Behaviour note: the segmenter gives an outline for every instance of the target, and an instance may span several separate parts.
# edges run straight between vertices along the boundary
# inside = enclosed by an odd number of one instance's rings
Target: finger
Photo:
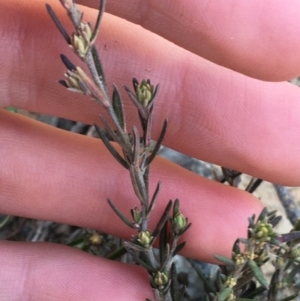
[[[224,68],[219,67],[189,53],[160,38],[129,23],[108,15],[104,20],[103,28],[101,32],[102,42],[109,51],[102,51],[104,60],[108,67],[108,82],[115,80],[119,86],[124,83],[129,85],[128,81],[132,75],[139,74],[140,78],[151,77],[153,82],[160,82],[163,88],[156,105],[154,131],[157,138],[163,119],[168,118],[170,126],[165,141],[166,145],[188,155],[247,173],[270,181],[292,186],[299,185],[300,171],[297,167],[300,135],[296,130],[300,125],[299,111],[300,113],[299,93],[297,88],[287,83],[267,83],[248,78]],[[25,36],[33,39],[23,39],[19,36],[4,35],[4,46],[1,51],[9,44],[11,51],[3,51],[3,71],[0,75],[0,81],[3,86],[0,97],[3,106],[13,105],[29,110],[86,122],[98,121],[99,107],[86,98],[75,95],[64,90],[55,83],[58,75],[63,73],[62,63],[51,58],[57,57],[62,45],[62,39],[47,18],[44,7],[37,5],[29,8],[24,2],[19,3],[20,11],[11,9],[10,4],[15,2],[6,2],[6,10],[13,13],[3,15],[3,28],[14,28],[12,20],[20,20],[21,31],[16,30],[13,32],[28,32]],[[134,118],[133,108],[127,104],[125,110],[128,114],[129,127],[138,120]],[[86,19],[92,19],[97,17],[90,11],[86,11]],[[44,38],[47,42],[42,50],[37,46]],[[39,21],[39,27],[34,23],[27,20]],[[148,65],[154,72],[149,74]],[[125,64],[124,56],[128,58]],[[22,49],[22,56],[18,49]]]
[[[140,25],[149,30],[184,48],[213,62],[255,78],[272,81],[280,81],[290,79],[300,74],[300,59],[298,54],[300,47],[300,42],[298,36],[298,29],[300,25],[300,7],[298,1],[292,1],[287,5],[281,1],[227,1],[209,4],[205,1],[191,1],[187,3],[183,0],[158,2],[148,1],[120,1],[114,0],[107,3],[108,12]],[[99,0],[79,0],[78,3],[92,7],[99,8]]]
[[[140,204],[133,192],[128,171],[119,165],[106,150],[100,140],[94,139],[60,130],[14,114],[2,111],[0,121],[0,138],[2,142],[0,148],[0,178],[1,186],[0,203],[1,213],[55,221],[95,229],[121,237],[130,239],[134,232],[122,223],[106,202],[107,196],[129,218],[129,210]],[[191,257],[211,261],[213,253],[230,255],[232,244],[237,237],[245,237],[247,226],[247,218],[254,213],[259,213],[262,208],[260,202],[248,193],[229,187],[201,177],[163,159],[159,158],[153,164],[150,177],[150,195],[152,195],[158,182],[162,183],[161,191],[150,222],[149,229],[153,230],[169,200],[179,198],[182,212],[193,224],[192,228],[186,234],[184,238],[188,243],[184,253]]]
[[[88,301],[99,300],[141,300],[152,295],[146,274],[140,267],[107,260],[82,252],[73,248],[47,243],[29,243],[3,242],[0,243],[0,261],[1,265],[0,282],[1,291],[0,294],[1,300],[71,300],[78,301],[84,300]]]

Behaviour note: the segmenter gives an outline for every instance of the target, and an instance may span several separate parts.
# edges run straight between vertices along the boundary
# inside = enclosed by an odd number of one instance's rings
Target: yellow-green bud
[[[89,24],[87,23],[81,23],[80,26],[80,30],[86,41],[89,42],[92,36],[92,30]]]
[[[153,96],[154,90],[154,89],[153,85],[149,84],[147,81],[143,80],[141,84],[136,88],[136,92],[137,98],[141,104],[145,107],[147,107]]]
[[[153,237],[152,237],[150,232],[148,231],[143,231],[138,234],[138,239],[137,239],[140,243],[141,245],[145,247],[149,247],[151,241]]]
[[[176,227],[178,230],[182,230],[186,227],[187,223],[187,219],[182,213],[178,212],[174,218],[174,223],[176,223]]]
[[[232,277],[228,277],[226,281],[226,285],[231,288],[235,286],[237,283],[236,279]]]
[[[158,271],[154,278],[154,283],[161,288],[165,286],[168,283],[169,279],[167,275],[163,272]]]
[[[234,260],[237,265],[240,265],[245,263],[245,260],[243,255],[241,254],[237,254],[234,256]]]

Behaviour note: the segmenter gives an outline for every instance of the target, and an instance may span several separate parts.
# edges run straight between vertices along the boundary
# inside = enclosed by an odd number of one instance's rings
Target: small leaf
[[[270,284],[270,288],[268,292],[268,301],[274,300],[274,301],[276,300],[277,292],[277,287],[279,283],[279,278],[280,270],[278,269],[276,269],[273,274],[271,280]]]
[[[295,231],[285,234],[280,235],[278,238],[281,243],[288,242],[295,240],[300,238],[300,231]]]
[[[122,142],[120,138],[117,135],[109,124],[104,116],[100,114],[99,116],[101,119],[104,125],[108,135],[109,137],[110,135],[109,139],[112,140],[122,146]]]
[[[60,55],[62,61],[68,70],[72,71],[76,71],[76,66],[63,54]]]
[[[139,165],[140,147],[140,136],[137,128],[135,127],[137,126],[133,126],[133,153],[134,151],[133,158],[134,156],[132,164],[137,166]]]
[[[146,165],[150,165],[153,160],[155,157],[160,148],[162,142],[166,133],[167,127],[167,123],[168,125],[167,119],[165,119],[160,135],[153,150],[151,154],[147,159],[146,161]]]
[[[135,229],[133,223],[120,212],[117,208],[111,201],[108,197],[107,200],[107,201],[110,206],[117,215],[124,223],[130,227]]]
[[[151,266],[149,265],[138,256],[137,253],[132,251],[132,248],[131,251],[128,250],[132,255],[136,263],[137,263],[144,267],[147,271],[151,273],[155,272],[155,269]]]
[[[176,247],[173,253],[173,256],[177,255],[184,247],[185,247],[186,243],[185,241],[181,243],[177,246]]]
[[[228,265],[235,265],[235,262],[231,259],[230,258],[219,255],[214,255],[216,254],[212,255],[219,261],[224,263]]]
[[[237,239],[234,244],[233,247],[232,251],[236,256],[236,254],[240,254],[241,253],[240,248],[240,241],[241,240]]]
[[[138,169],[132,164],[129,166],[130,176],[131,180],[134,191],[136,195],[140,201],[143,205],[147,206],[148,198],[148,194],[144,179],[143,178],[142,172]]]
[[[216,300],[221,301],[225,301],[229,296],[232,291],[232,289],[228,287],[225,288],[225,289],[218,293],[218,299]]]
[[[264,221],[268,214],[268,211],[266,207],[264,208],[263,209],[258,217],[257,221]]]
[[[173,218],[178,214],[180,210],[179,211],[180,206],[179,199],[177,199],[174,201],[173,210]]]
[[[99,136],[107,148],[113,156],[121,165],[127,169],[129,168],[129,165],[117,151],[112,145],[107,138],[103,130],[96,124],[94,124],[96,130]]]
[[[159,247],[160,265],[161,265],[164,263],[168,255],[169,249],[167,246],[168,244],[168,234],[167,223],[165,223],[161,231],[160,230],[159,243]]]
[[[125,130],[126,127],[125,126],[124,112],[123,103],[118,89],[116,85],[114,83],[113,87],[113,91],[112,102],[113,108],[122,129]]]
[[[165,209],[157,225],[152,234],[153,237],[156,237],[160,232],[165,223],[169,217],[169,215],[172,205],[172,200],[170,200]]]
[[[180,296],[178,280],[177,279],[177,273],[175,264],[173,263],[171,267],[171,283],[170,290],[172,298],[172,301],[179,301]]]
[[[160,188],[160,182],[158,182],[156,189],[152,197],[147,213],[147,218],[153,209],[156,201],[157,200],[157,196],[159,192]]]
[[[269,221],[270,224],[274,227],[281,221],[282,217],[283,216],[278,216]]]
[[[269,288],[269,285],[262,272],[255,262],[256,261],[250,260],[249,261],[248,259],[247,264],[253,273],[255,277],[261,285],[267,289]]]
[[[68,44],[71,44],[71,40],[70,37],[59,20],[52,8],[49,4],[46,4],[46,8],[50,16],[57,27]]]
[[[99,32],[100,26],[101,21],[103,16],[104,10],[105,10],[106,0],[101,0],[100,3],[99,11],[97,17],[96,23],[95,25],[95,29],[90,40],[92,44],[93,44],[96,39]]]
[[[62,85],[63,87],[68,88],[69,88],[69,87],[66,82],[65,80],[58,80],[58,83]]]
[[[102,83],[102,87],[106,93],[107,94],[108,94],[107,91],[106,82],[104,73],[101,61],[98,54],[96,47],[93,45],[91,49],[91,51],[95,66],[97,71],[98,77],[101,83]]]

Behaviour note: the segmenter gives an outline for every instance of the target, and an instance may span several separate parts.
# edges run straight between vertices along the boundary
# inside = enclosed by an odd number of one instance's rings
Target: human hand
[[[161,91],[156,102],[154,130],[157,134],[165,117],[169,119],[169,127],[165,141],[166,145],[192,156],[253,175],[270,181],[287,185],[300,185],[298,166],[300,109],[298,88],[286,83],[263,82],[240,74],[242,73],[264,80],[286,80],[300,73],[296,30],[299,22],[297,3],[282,7],[280,3],[272,3],[272,7],[256,2],[214,4],[204,7],[196,1],[187,5],[182,0],[175,3],[118,1],[110,0],[106,9],[115,15],[106,14],[100,32],[98,45],[110,88],[112,82],[130,85],[133,75],[139,79],[150,78],[153,83],[160,83]],[[2,110],[0,114],[1,130],[1,186],[0,203],[1,213],[49,220],[96,229],[130,239],[131,231],[123,227],[105,201],[109,196],[123,212],[136,203],[127,172],[119,166],[98,140],[72,134]],[[12,106],[89,123],[97,121],[101,108],[86,97],[67,92],[56,83],[65,70],[59,59],[60,52],[73,56],[47,14],[44,1],[26,2],[19,0],[12,0],[2,4],[0,11],[1,49],[0,99],[2,107]],[[1,280],[0,299],[19,300],[140,300],[152,294],[146,273],[138,266],[129,266],[91,256],[74,249],[52,244],[2,242],[0,246]],[[212,253],[228,255],[234,239],[245,235],[248,216],[259,212],[262,207],[258,200],[246,193],[202,178],[160,158],[153,165],[151,179],[152,189],[159,180],[162,184],[159,201],[153,214],[153,225],[170,198],[180,198],[183,212],[194,225],[183,237],[188,242],[183,255],[202,260],[212,260]],[[57,1],[49,1],[61,20],[66,20],[65,12]],[[94,20],[97,12],[86,8],[85,20]],[[129,105],[125,110],[132,124],[137,119]],[[240,72],[235,72],[205,60],[201,56]],[[90,0],[81,2],[96,7],[99,1]],[[141,24],[158,35],[131,23]],[[165,40],[177,42],[181,48]],[[125,17],[128,21],[113,16]]]

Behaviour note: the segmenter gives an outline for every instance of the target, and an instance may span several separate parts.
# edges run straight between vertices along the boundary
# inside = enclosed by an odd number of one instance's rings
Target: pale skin
[[[209,1],[155,1],[109,0],[97,44],[101,55],[110,90],[114,81],[121,89],[123,83],[129,85],[133,76],[139,79],[150,78],[154,84],[160,83],[161,91],[156,102],[154,132],[157,136],[164,118],[169,118],[169,127],[165,141],[165,145],[194,157],[235,169],[280,184],[294,186],[300,185],[300,90],[285,81],[300,74],[300,41],[298,33],[300,26],[300,6],[298,1],[290,1],[288,5],[281,1],[223,1],[213,4]],[[1,213],[48,220],[91,228],[129,239],[133,232],[122,225],[104,200],[109,197],[125,212],[137,205],[126,170],[117,164],[100,141],[59,130],[1,109],[0,126],[0,203]],[[28,1],[2,1],[0,8],[0,67],[0,107],[14,106],[31,111],[53,115],[88,123],[98,122],[99,106],[86,97],[67,91],[55,82],[62,77],[65,70],[59,58],[59,53],[64,53],[74,62],[73,55],[47,14],[44,0]],[[0,242],[0,300],[141,300],[152,295],[146,272],[139,267],[104,260],[65,246],[42,243]],[[194,225],[183,238],[188,242],[183,254],[201,260],[212,261],[212,253],[230,255],[231,246],[236,237],[246,236],[247,216],[259,213],[262,208],[260,201],[246,193],[200,177],[160,158],[152,165],[151,190],[159,180],[162,187],[151,225],[152,227],[169,199],[180,198],[183,212]],[[96,11],[88,7],[98,7],[98,0],[81,1],[85,6],[85,19],[91,21],[96,19]],[[57,0],[47,0],[70,31],[65,12]],[[126,107],[129,125],[136,122],[136,116],[126,97]]]

